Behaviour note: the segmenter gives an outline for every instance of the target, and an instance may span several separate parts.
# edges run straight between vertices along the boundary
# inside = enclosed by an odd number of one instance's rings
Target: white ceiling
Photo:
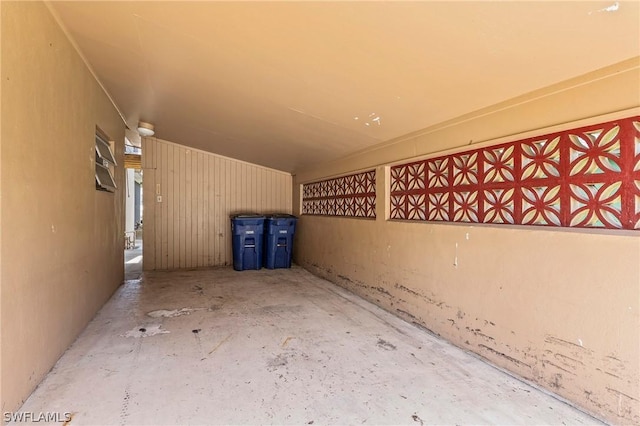
[[[640,55],[640,2],[589,1],[583,2],[160,2],[71,2],[53,1],[53,8],[133,129],[139,119],[156,124],[156,137],[289,172],[330,160],[543,87]]]

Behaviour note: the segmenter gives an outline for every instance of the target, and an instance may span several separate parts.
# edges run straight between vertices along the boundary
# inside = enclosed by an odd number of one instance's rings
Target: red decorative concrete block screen
[[[396,166],[391,167],[390,191],[391,219],[480,223],[534,225],[562,227],[622,229],[640,230],[640,116],[585,127]]]
[[[364,172],[327,180],[315,182],[303,185],[302,213],[309,215],[319,215],[376,218],[375,208],[376,204],[375,181],[376,177],[375,170]]]

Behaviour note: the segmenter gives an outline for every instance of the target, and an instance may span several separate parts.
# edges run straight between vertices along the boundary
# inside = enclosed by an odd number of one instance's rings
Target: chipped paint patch
[[[563,346],[565,347],[578,349],[590,352],[592,351],[590,350],[579,344],[575,343],[555,337],[556,336],[547,335],[545,338],[545,342],[551,344]]]
[[[501,357],[521,367],[526,367],[530,369],[532,367],[531,366],[502,352],[500,352],[493,348],[483,344],[478,344],[478,347],[487,351],[493,354]]]
[[[482,330],[478,328],[473,329],[469,327],[465,327],[467,331],[468,331],[474,334],[475,335],[485,339],[489,341],[494,341],[496,340],[492,337],[483,333],[482,334]]]
[[[620,7],[620,6],[619,2],[616,2],[611,5],[607,7],[603,8],[593,11],[588,12],[588,15],[592,15],[593,13],[614,12],[618,11]]]

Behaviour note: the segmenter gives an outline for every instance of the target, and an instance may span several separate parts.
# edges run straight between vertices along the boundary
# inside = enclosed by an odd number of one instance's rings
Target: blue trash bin
[[[238,271],[257,269],[261,269],[263,258],[263,241],[264,223],[265,217],[261,215],[241,214],[231,216],[233,263],[234,269]]]
[[[284,268],[290,268],[291,264],[293,247],[293,240],[297,220],[296,216],[279,214],[268,216],[265,222],[265,267],[269,269]]]

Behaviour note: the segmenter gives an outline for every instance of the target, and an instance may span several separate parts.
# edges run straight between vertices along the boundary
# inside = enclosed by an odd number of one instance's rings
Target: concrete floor
[[[134,248],[130,249],[126,249],[124,252],[125,260],[125,281],[132,280],[136,280],[141,278],[142,272],[142,239],[137,239],[135,243]]]
[[[234,272],[229,268],[189,271],[143,273],[141,280],[128,280],[99,313],[20,410],[30,412],[73,412],[72,424],[401,424],[599,424],[595,419],[510,376],[455,347],[296,266],[291,269]]]

